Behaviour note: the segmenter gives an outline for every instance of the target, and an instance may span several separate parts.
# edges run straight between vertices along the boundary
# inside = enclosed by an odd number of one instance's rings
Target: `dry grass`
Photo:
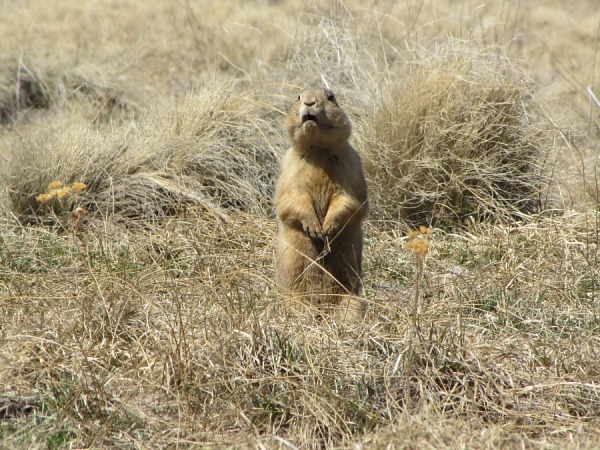
[[[415,444],[437,446],[450,434],[447,446],[480,436],[482,447],[487,442],[526,442],[550,449],[571,433],[576,441],[595,429],[600,401],[595,380],[600,372],[597,360],[598,322],[595,303],[595,249],[587,241],[596,224],[583,222],[580,216],[548,220],[522,228],[481,226],[468,235],[436,235],[425,274],[425,302],[412,352],[408,354],[414,266],[411,255],[402,250],[402,240],[386,234],[369,246],[367,291],[372,306],[364,324],[354,328],[328,322],[315,323],[310,317],[291,317],[277,308],[272,289],[272,222],[257,223],[256,215],[234,215],[225,224],[202,215],[173,219],[154,231],[123,232],[107,223],[91,221],[77,236],[56,234],[40,229],[3,228],[3,328],[4,440],[12,446],[28,446],[44,436],[43,445],[59,439],[89,448],[104,445],[165,446],[175,442],[218,445],[278,444],[280,438],[301,447],[397,442],[394,432],[416,423]],[[464,421],[470,424],[460,435],[449,431]],[[384,257],[388,267],[376,267]]]
[[[0,447],[13,448],[532,448],[595,448],[600,435],[598,206],[594,179],[599,110],[585,91],[599,65],[582,43],[597,45],[597,25],[584,18],[595,13],[578,4],[567,19],[558,1],[545,6],[496,4],[477,7],[392,1],[365,7],[356,2],[224,2],[221,8],[206,8],[207,2],[31,2],[3,3],[0,30],[2,69],[0,76],[0,374]],[[275,233],[271,197],[279,157],[286,145],[281,120],[296,87],[328,83],[354,120],[353,140],[369,169],[372,213],[366,227],[364,296],[370,307],[364,322],[352,326],[283,310],[274,291],[273,254]],[[406,247],[409,221],[442,223],[417,257]],[[82,181],[87,188],[44,203],[35,199],[58,179],[65,185]],[[582,44],[576,50],[561,39],[576,18],[580,26],[570,35]],[[557,204],[564,210],[553,216],[536,214],[537,208]],[[549,22],[560,37],[541,44],[534,36],[547,36]]]
[[[397,218],[417,225],[426,224],[445,225],[464,222],[467,218],[519,216],[539,211],[541,206],[542,170],[551,145],[550,132],[542,129],[539,109],[532,105],[531,83],[498,51],[488,53],[457,42],[451,42],[431,51],[413,50],[407,54],[405,65],[383,91],[381,101],[364,132],[367,140],[365,151],[372,180],[383,195],[374,199],[388,217]]]
[[[56,134],[55,130],[43,130],[18,143],[25,151],[15,154],[8,175],[12,211],[24,222],[34,222],[46,209],[35,198],[51,182],[57,180],[67,183],[82,182],[88,186],[80,202],[89,210],[127,218],[160,219],[192,204],[204,207],[212,214],[220,216],[223,210],[232,208],[260,213],[267,211],[271,202],[272,181],[277,161],[277,153],[271,140],[280,133],[266,119],[272,112],[253,92],[233,93],[234,83],[211,82],[199,91],[189,94],[164,111],[150,111],[134,123],[127,123],[111,128],[110,133],[87,120],[75,120]]]

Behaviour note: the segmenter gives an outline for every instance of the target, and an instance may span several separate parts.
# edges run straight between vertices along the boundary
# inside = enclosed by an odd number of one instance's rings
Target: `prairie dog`
[[[329,89],[310,89],[301,93],[289,112],[285,122],[291,146],[282,159],[280,175],[277,183],[275,200],[278,226],[278,242],[276,260],[276,281],[280,292],[286,296],[301,300],[307,305],[336,309],[335,314],[350,317],[363,317],[364,304],[357,296],[361,288],[363,238],[361,224],[368,210],[367,189],[360,157],[348,142],[351,132],[351,122],[338,104],[334,94]]]

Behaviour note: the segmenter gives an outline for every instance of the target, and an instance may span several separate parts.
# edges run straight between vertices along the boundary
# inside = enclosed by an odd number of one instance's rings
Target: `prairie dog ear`
[[[336,98],[335,95],[331,90],[327,89],[325,90],[325,94],[327,98],[327,100],[333,103],[337,104]]]

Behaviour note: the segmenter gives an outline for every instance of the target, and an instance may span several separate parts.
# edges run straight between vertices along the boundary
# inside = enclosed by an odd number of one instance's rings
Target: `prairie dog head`
[[[288,135],[294,146],[304,147],[323,148],[346,142],[351,135],[351,124],[347,116],[339,106],[333,92],[328,89],[310,89],[302,92],[288,113],[286,124]]]

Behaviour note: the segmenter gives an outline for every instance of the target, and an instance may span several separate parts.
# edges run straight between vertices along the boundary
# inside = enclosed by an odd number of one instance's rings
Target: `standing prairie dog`
[[[367,191],[360,157],[348,142],[351,132],[351,122],[338,104],[333,93],[327,89],[310,89],[301,93],[289,112],[286,121],[287,132],[292,145],[282,159],[280,176],[277,183],[275,200],[278,226],[278,242],[276,260],[276,280],[279,291],[288,298],[321,308],[332,309],[338,317],[359,318],[364,314],[364,304],[357,296],[361,287],[363,238],[361,223],[368,210]]]

